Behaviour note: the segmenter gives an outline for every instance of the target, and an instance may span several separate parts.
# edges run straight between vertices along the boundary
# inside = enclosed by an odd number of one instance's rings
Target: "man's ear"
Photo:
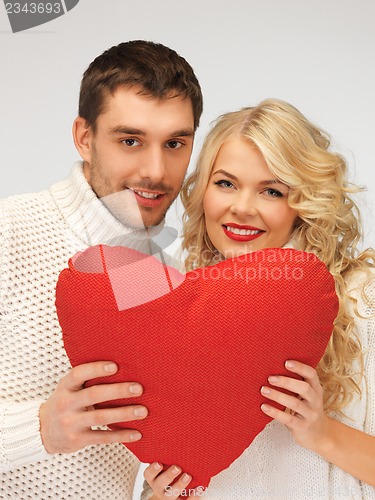
[[[73,138],[75,145],[82,159],[86,162],[90,164],[91,163],[92,149],[92,140],[93,134],[91,126],[87,122],[83,117],[79,116],[75,119],[72,129]]]

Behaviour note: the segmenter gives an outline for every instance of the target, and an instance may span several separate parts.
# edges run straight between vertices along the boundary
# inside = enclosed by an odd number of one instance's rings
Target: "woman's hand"
[[[297,444],[315,451],[319,449],[324,441],[329,425],[329,418],[325,413],[323,407],[323,389],[320,383],[316,370],[312,367],[296,361],[288,361],[284,364],[288,370],[301,376],[303,380],[282,376],[271,376],[268,378],[269,386],[263,386],[261,392],[263,396],[286,407],[284,412],[266,403],[261,406],[262,411],[279,422],[286,425],[291,431],[293,438]],[[289,395],[279,391],[275,388],[282,388],[294,393],[296,395]]]
[[[190,475],[185,473],[180,476],[176,482],[176,479],[182,472],[180,468],[176,466],[172,466],[164,471],[162,465],[158,463],[152,463],[144,470],[144,477],[149,484],[153,491],[154,495],[150,500],[177,499],[186,488],[192,479]]]

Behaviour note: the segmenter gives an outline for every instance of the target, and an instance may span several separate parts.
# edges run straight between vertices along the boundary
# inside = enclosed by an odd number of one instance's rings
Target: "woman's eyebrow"
[[[281,181],[277,179],[270,179],[268,180],[264,180],[259,182],[260,185],[279,184],[281,184],[286,186],[286,184]]]
[[[238,180],[238,178],[232,174],[222,169],[220,169],[216,171],[211,175],[214,175],[220,173],[232,179],[233,180]]]
[[[282,184],[280,185],[287,186],[283,182],[277,179],[269,179],[267,180],[263,180],[259,182],[259,185]],[[219,169],[212,174],[213,175],[220,173],[233,180],[238,180],[238,178],[234,175],[228,172],[223,169]]]

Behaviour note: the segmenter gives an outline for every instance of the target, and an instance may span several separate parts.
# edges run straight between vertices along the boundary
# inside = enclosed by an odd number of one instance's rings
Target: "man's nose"
[[[143,159],[143,163],[140,169],[139,174],[142,179],[148,179],[152,182],[159,182],[163,180],[165,176],[166,171],[166,167],[163,149],[156,146],[149,149],[147,153]]]

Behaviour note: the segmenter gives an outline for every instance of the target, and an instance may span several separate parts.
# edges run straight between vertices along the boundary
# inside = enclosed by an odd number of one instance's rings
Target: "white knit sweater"
[[[95,195],[84,178],[81,164],[77,164],[69,178],[40,193],[13,197],[0,201],[0,435],[1,499],[21,499],[102,500],[131,499],[135,477],[140,463],[122,444],[89,447],[69,455],[49,454],[44,450],[39,431],[39,407],[51,394],[60,378],[71,368],[63,348],[61,333],[54,307],[55,285],[60,271],[67,266],[69,257],[90,245],[106,243],[131,231],[111,215]],[[159,232],[159,227],[150,232]]]
[[[235,462],[230,467],[213,478],[201,498],[207,500],[248,500],[252,499],[265,500],[345,500],[375,499],[375,488],[361,482],[316,454],[295,444],[288,429],[277,421],[272,421]],[[345,409],[346,418],[339,418],[343,422],[371,435],[375,435],[375,319],[373,315],[371,319],[356,318],[356,332],[361,340],[363,350],[365,354],[365,379],[362,384],[362,398],[356,395],[350,405]],[[358,300],[359,311],[366,317],[375,314],[375,280],[372,281],[367,290],[372,306],[367,306],[362,299],[360,293],[363,276],[357,276],[349,288],[356,290],[353,294]]]

